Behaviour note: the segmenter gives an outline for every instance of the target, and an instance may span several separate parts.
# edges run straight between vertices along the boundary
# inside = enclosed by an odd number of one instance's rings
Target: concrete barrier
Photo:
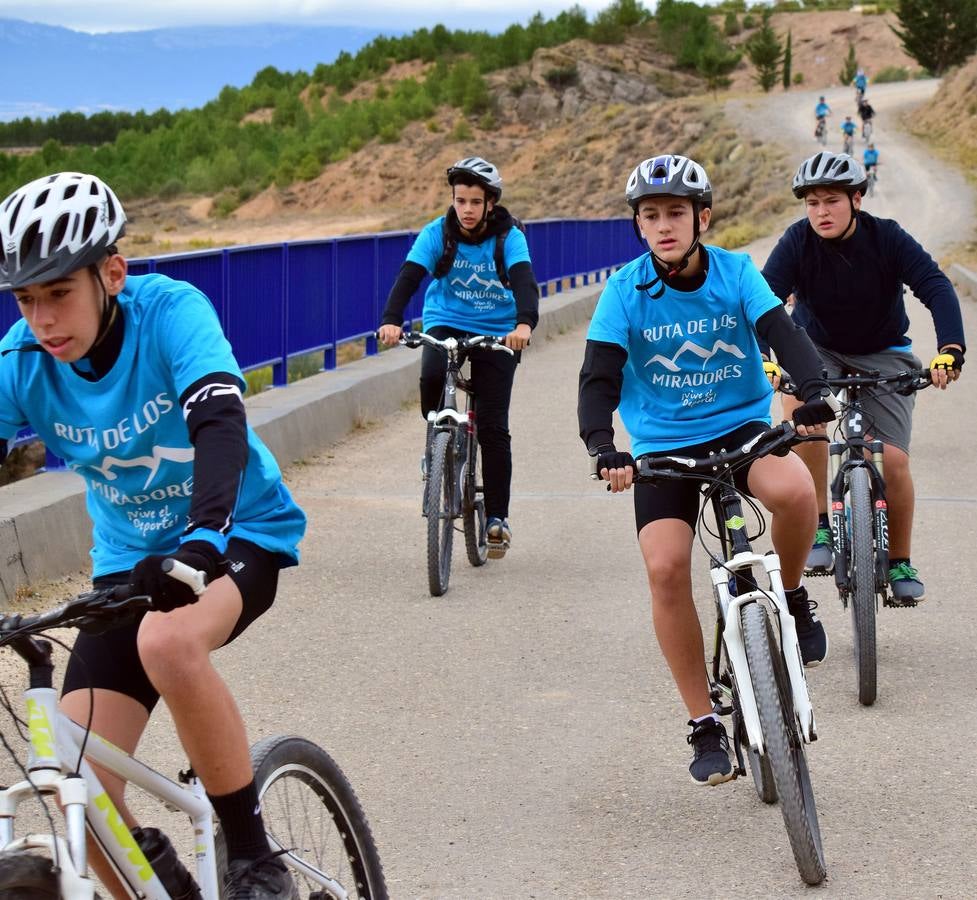
[[[377,420],[418,398],[417,382],[420,369],[420,352],[396,350],[346,364],[341,368],[304,379],[285,388],[272,389],[246,399],[249,422],[275,455],[283,467],[315,453],[344,436],[359,424]],[[77,473],[65,471],[40,474],[0,489],[0,607],[14,598],[18,587],[63,576],[89,567],[91,524],[86,510],[84,481]],[[538,342],[570,330],[590,318],[602,286],[593,281],[541,300],[540,321],[532,339]]]
[[[949,270],[949,276],[957,289],[959,294],[972,300],[977,300],[977,273],[959,264],[955,263],[950,265]]]

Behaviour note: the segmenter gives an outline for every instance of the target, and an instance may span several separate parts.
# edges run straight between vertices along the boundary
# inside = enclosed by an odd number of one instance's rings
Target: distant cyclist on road
[[[784,300],[794,294],[794,318],[814,340],[831,378],[849,371],[890,374],[921,367],[907,333],[909,326],[903,286],[907,285],[929,311],[935,324],[937,350],[930,363],[933,384],[943,389],[958,378],[964,361],[965,340],[959,300],[950,282],[927,252],[893,220],[877,218],[859,209],[867,183],[865,168],[848,155],[821,152],[804,161],[793,177],[792,192],[805,203],[806,217],[790,226],[772,252],[762,272],[776,295]],[[914,397],[889,393],[866,399],[865,408],[876,438],[884,442],[884,469],[889,516],[890,584],[895,601],[919,601],[925,598],[924,586],[910,556],[914,495],[909,459]],[[819,515],[817,533],[806,564],[809,572],[829,574],[835,566],[827,508],[827,445],[810,442],[798,448],[817,484]],[[784,396],[784,415],[788,417],[798,402]]]
[[[703,167],[684,156],[662,155],[640,162],[627,181],[625,197],[633,212],[633,225],[650,250],[612,274],[600,297],[589,330],[579,382],[578,416],[580,433],[601,475],[615,492],[631,489],[635,465],[633,454],[616,447],[612,414],[619,409],[634,456],[680,454],[696,457],[746,443],[768,427],[772,390],[755,334],[771,342],[797,377],[802,399],[793,417],[800,433],[825,432],[824,423],[834,418],[817,354],[806,334],[795,325],[747,256],[700,243],[712,219],[712,188]],[[691,552],[701,492],[694,480],[655,485],[635,484],[634,500],[637,534],[651,589],[654,629],[690,718],[693,759],[689,769],[694,783],[716,785],[733,777],[725,728],[712,711],[701,630],[692,595]],[[780,556],[788,605],[795,618],[804,664],[814,667],[827,656],[827,638],[801,583],[805,557],[815,530],[816,502],[813,483],[801,460],[790,454],[759,459],[735,476],[738,488],[756,497],[771,512],[773,541]]]
[[[867,76],[862,68],[858,68],[853,82],[856,92],[856,101],[860,101],[864,95],[867,87]]]
[[[815,109],[816,125],[815,138],[818,138],[822,132],[822,129],[826,127],[826,120],[827,116],[831,115],[831,111],[830,106],[826,103],[824,95],[821,95]]]
[[[866,139],[872,127],[871,123],[875,116],[875,111],[867,99],[863,99],[859,102],[857,113],[862,122],[862,137]]]
[[[404,311],[425,276],[434,276],[426,291],[422,315],[425,332],[437,339],[478,334],[500,336],[517,355],[475,349],[470,353],[471,376],[477,400],[478,440],[482,451],[488,554],[493,559],[503,557],[511,544],[512,531],[508,521],[512,464],[508,413],[519,352],[527,346],[538,319],[538,286],[532,270],[526,239],[517,221],[499,204],[503,186],[498,168],[480,157],[466,157],[447,169],[447,180],[452,192],[452,203],[446,214],[427,224],[416,239],[390,291],[379,329],[380,341],[393,347],[401,337]],[[420,390],[422,416],[438,408],[444,387],[447,363],[444,352],[426,345],[423,350]]]
[[[878,151],[875,147],[874,143],[869,143],[863,153],[863,163],[867,176],[874,170],[877,178],[877,168],[879,161],[879,155]]]
[[[841,125],[841,130],[843,134],[843,138],[844,152],[851,154],[856,127],[850,115],[846,116],[844,121]]]

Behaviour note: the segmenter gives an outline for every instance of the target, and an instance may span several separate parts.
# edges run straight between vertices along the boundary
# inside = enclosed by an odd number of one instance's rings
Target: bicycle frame
[[[719,616],[713,665],[713,682],[718,683],[721,646],[725,645],[736,686],[740,709],[750,745],[761,753],[765,753],[765,744],[746,654],[740,610],[749,603],[762,603],[779,632],[784,661],[790,682],[795,715],[800,734],[806,744],[817,739],[816,726],[799,647],[794,620],[788,609],[782,581],[779,557],[774,553],[759,554],[752,549],[746,533],[741,500],[737,492],[725,482],[713,500],[722,547],[723,563],[711,565],[710,573]],[[769,590],[757,589],[731,597],[728,583],[730,573],[750,572],[755,565],[763,568],[769,584]]]
[[[56,691],[50,687],[31,687],[24,692],[29,738],[27,770],[31,777],[0,790],[0,850],[12,852],[44,849],[57,864],[63,900],[94,900],[95,884],[89,876],[85,836],[86,824],[130,896],[154,900],[171,900],[165,889],[89,763],[89,759],[160,800],[169,809],[185,812],[191,820],[195,840],[196,880],[204,900],[219,900],[213,809],[201,780],[191,773],[184,788],[99,736],[80,727],[58,709]],[[64,812],[66,837],[52,834],[31,834],[15,839],[14,822],[20,803],[39,794],[56,796]],[[282,860],[317,883],[335,898],[348,896],[342,885],[286,852]],[[86,750],[77,774],[64,761],[79,759],[83,744]],[[274,850],[286,850],[275,841],[269,841]],[[34,662],[30,663],[34,681]]]

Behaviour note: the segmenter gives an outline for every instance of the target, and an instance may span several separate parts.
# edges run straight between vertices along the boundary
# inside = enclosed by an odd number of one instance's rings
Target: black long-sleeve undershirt
[[[231,526],[249,453],[245,410],[238,379],[232,373],[216,372],[195,381],[180,397],[190,441],[194,448],[193,479],[194,486],[185,534],[202,528],[227,535]]]
[[[817,396],[827,385],[823,378],[823,363],[814,345],[805,331],[796,324],[783,306],[779,305],[762,316],[755,322],[755,329],[762,343],[774,348],[777,359],[790,374],[797,390],[797,396],[806,402]]]

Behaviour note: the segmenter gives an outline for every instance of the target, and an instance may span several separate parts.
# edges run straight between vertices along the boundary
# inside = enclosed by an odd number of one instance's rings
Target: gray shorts
[[[882,396],[877,398],[869,391],[862,391],[862,407],[868,421],[863,425],[866,434],[909,453],[912,428],[912,416],[916,394],[905,396],[890,392],[888,387],[884,387]],[[822,359],[829,378],[841,377],[845,374],[877,371],[884,375],[894,374],[911,369],[922,368],[922,363],[912,352],[910,348],[891,350],[868,354],[840,354],[816,345]]]

